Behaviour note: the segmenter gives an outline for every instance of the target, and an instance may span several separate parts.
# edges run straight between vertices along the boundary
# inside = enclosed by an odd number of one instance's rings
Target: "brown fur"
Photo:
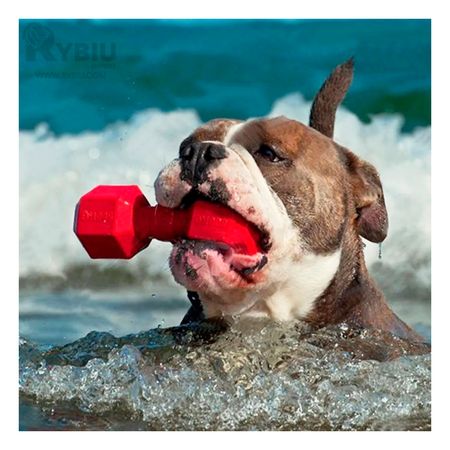
[[[334,133],[335,114],[338,107],[344,98],[353,78],[354,61],[352,57],[351,59],[337,67],[331,74],[324,83],[315,98],[311,110],[309,123],[311,127],[317,130],[326,136],[332,138]]]
[[[231,126],[240,122],[236,120],[224,119],[215,119],[198,128],[190,135],[189,139],[200,142],[205,141],[217,141],[222,142]]]
[[[383,240],[387,232],[387,219],[381,183],[375,168],[352,153],[317,131],[298,122],[284,117],[278,117],[273,119],[259,119],[248,122],[235,134],[230,144],[238,143],[252,153],[267,182],[282,201],[303,240],[308,246],[307,250],[319,254],[329,254],[341,246],[341,261],[337,273],[327,289],[316,301],[314,308],[305,320],[318,326],[345,321],[352,325],[389,331],[402,337],[414,340],[422,339],[390,310],[383,295],[369,274],[365,265],[361,235],[376,242]],[[196,130],[190,137],[193,141],[206,140],[223,140],[229,127],[238,122],[221,120],[211,122]],[[258,156],[257,152],[262,143],[274,148],[284,160],[277,163],[272,163]]]
[[[348,210],[348,187],[345,181],[345,169],[340,162],[340,158],[332,142],[317,132],[296,121],[281,117],[273,119],[265,119],[249,122],[236,136],[234,140],[253,152],[260,169],[269,184],[283,202],[293,222],[299,229],[301,235],[308,245],[308,250],[318,254],[329,253],[339,247]],[[277,164],[273,164],[259,157],[256,152],[262,143],[274,148],[286,160]]]
[[[310,118],[310,127],[284,117],[253,120],[245,123],[233,137],[232,143],[239,144],[252,154],[267,182],[280,198],[306,246],[305,250],[318,254],[329,254],[341,247],[341,258],[337,273],[326,290],[317,300],[306,320],[319,326],[342,322],[346,322],[352,325],[392,332],[403,338],[419,341],[423,339],[396,316],[389,307],[383,295],[369,274],[365,264],[361,236],[374,242],[382,242],[387,235],[388,221],[380,179],[375,168],[332,140],[335,113],[351,82],[353,73],[353,61],[349,60],[334,71],[324,84],[314,100]],[[196,130],[183,144],[206,140],[223,141],[230,127],[240,121],[219,119],[210,122]],[[282,160],[275,162],[268,161],[257,152],[263,144],[273,149]]]

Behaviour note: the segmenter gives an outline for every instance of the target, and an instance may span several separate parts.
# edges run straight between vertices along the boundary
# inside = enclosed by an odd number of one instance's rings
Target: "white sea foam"
[[[32,131],[20,131],[20,274],[23,278],[36,273],[62,275],[69,265],[88,263],[88,258],[72,231],[74,207],[80,196],[98,184],[139,184],[150,201],[154,203],[153,181],[162,167],[176,156],[180,141],[202,122],[194,110],[179,110],[165,113],[154,109],[137,113],[129,121],[112,124],[100,132],[86,132],[76,135],[54,136],[44,123]],[[411,278],[404,279],[405,286],[413,280],[427,290],[430,285],[430,159],[431,131],[429,127],[417,129],[410,133],[401,133],[402,117],[395,115],[378,115],[368,124],[364,124],[351,112],[342,107],[337,116],[335,140],[376,166],[381,174],[390,220],[390,235],[383,245],[383,263],[386,267],[399,268]],[[167,259],[170,245],[154,241],[149,248],[130,261],[95,261],[101,267],[114,266],[162,276],[173,289],[177,289],[168,272]],[[284,115],[307,123],[310,104],[297,93],[278,99],[269,115]],[[368,243],[366,254],[370,267],[378,260],[378,246]],[[392,280],[393,292],[399,289],[398,281]]]

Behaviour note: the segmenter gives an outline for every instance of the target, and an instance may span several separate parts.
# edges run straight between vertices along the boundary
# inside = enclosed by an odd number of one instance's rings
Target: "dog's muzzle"
[[[207,296],[226,303],[236,303],[257,286],[262,286],[266,281],[270,268],[272,256],[274,231],[281,225],[284,218],[252,156],[245,151],[210,141],[194,142],[188,140],[180,146],[180,157],[168,164],[160,173],[155,183],[156,201],[163,206],[174,208],[186,208],[199,199],[223,204],[236,212],[258,230],[260,235],[259,241],[260,251],[252,255],[241,253],[240,249],[231,247],[221,242],[182,239],[174,242],[169,264],[175,280],[189,290],[201,293],[203,299]],[[288,237],[283,228],[280,234]]]

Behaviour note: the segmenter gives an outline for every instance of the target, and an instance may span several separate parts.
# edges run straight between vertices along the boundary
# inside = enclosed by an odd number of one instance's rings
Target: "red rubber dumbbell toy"
[[[225,243],[242,253],[254,254],[259,251],[259,234],[257,229],[237,213],[223,205],[202,200],[198,200],[186,209],[174,209],[161,206],[151,206],[137,185],[117,186],[100,185],[81,197],[75,212],[74,231],[91,258],[114,258],[129,259],[149,245],[152,239],[172,242],[182,238],[208,240]]]

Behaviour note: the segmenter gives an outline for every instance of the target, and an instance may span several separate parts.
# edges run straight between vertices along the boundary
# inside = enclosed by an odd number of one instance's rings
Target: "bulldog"
[[[316,95],[311,108],[309,126],[285,117],[251,119],[246,121],[227,119],[213,120],[198,128],[181,143],[178,158],[169,163],[159,174],[155,182],[155,192],[158,203],[171,208],[188,206],[198,198],[221,203],[234,210],[259,230],[261,252],[254,255],[244,254],[220,242],[181,240],[174,243],[169,262],[174,279],[187,289],[192,305],[182,324],[204,318],[238,316],[268,317],[277,321],[301,320],[320,326],[344,322],[352,326],[380,329],[410,340],[423,339],[395,315],[367,270],[364,258],[362,237],[372,242],[380,243],[387,237],[388,219],[381,182],[376,168],[333,140],[335,114],[351,83],[353,76],[353,59],[334,69]]]

